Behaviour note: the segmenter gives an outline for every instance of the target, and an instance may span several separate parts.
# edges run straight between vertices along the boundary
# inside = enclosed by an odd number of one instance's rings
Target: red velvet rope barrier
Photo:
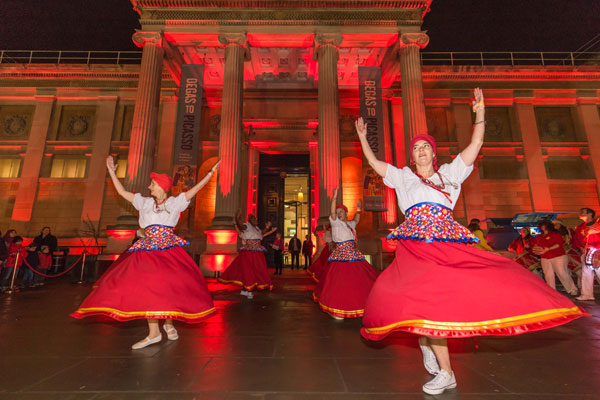
[[[30,266],[26,260],[26,257],[23,257],[23,261],[26,266],[35,273],[41,276],[49,278],[57,277],[61,276],[65,274],[74,268],[79,262],[82,258],[85,253],[85,251],[75,262],[71,267],[64,271],[58,274],[54,275],[50,275],[44,274],[36,270],[31,266]]]

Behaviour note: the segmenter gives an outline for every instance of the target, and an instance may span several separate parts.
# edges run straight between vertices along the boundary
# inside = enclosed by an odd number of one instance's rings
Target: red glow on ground
[[[237,233],[233,230],[207,230],[206,232],[207,240],[207,244],[218,244],[216,245],[232,244],[236,243],[237,237]],[[225,256],[220,255],[221,257]]]

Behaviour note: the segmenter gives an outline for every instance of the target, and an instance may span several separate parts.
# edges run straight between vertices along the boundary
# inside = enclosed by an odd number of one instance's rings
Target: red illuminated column
[[[476,169],[463,184],[462,189],[463,193],[467,219],[469,221],[474,218],[484,221],[486,217],[479,173]],[[459,152],[470,144],[472,136],[473,128],[471,115],[472,111],[470,97],[464,98],[456,98],[452,99],[452,107],[455,120]]]
[[[419,51],[427,46],[429,42],[429,37],[423,32],[416,33],[405,33],[400,36],[401,53],[400,54],[402,101],[404,121],[404,130],[406,135],[411,138],[417,135],[427,133],[427,129],[424,98],[423,90],[422,77]]]
[[[515,98],[515,108],[516,116],[523,142],[524,156],[528,171],[533,211],[540,212],[549,212],[553,211],[552,201],[545,168],[533,104],[533,98]]]
[[[157,172],[162,173],[173,174],[172,166],[173,150],[175,135],[177,112],[177,97],[175,95],[171,96],[163,97],[161,101],[161,116],[160,131],[158,135],[158,145],[156,151],[156,164],[154,168]]]
[[[221,118],[219,146],[219,158],[221,162],[218,174],[215,214],[212,224],[212,228],[232,228],[232,219],[241,205],[240,200],[242,173],[241,158],[243,126],[242,122],[243,114],[243,78],[244,62],[247,55],[246,45],[246,35],[242,33],[220,34],[218,39],[225,47],[224,85],[223,83]]]
[[[133,35],[133,42],[139,47],[143,47],[142,58],[134,112],[127,164],[127,171],[125,181],[125,189],[141,193],[147,193],[147,187],[150,182],[149,174],[152,173],[156,136],[159,100],[161,85],[163,58],[162,37],[160,33],[154,32],[138,32]]]
[[[107,175],[106,166],[106,158],[110,152],[110,147],[118,100],[118,96],[101,96],[98,103],[96,123],[91,157],[90,157],[87,177],[85,185],[85,193],[81,217],[83,229],[84,227],[83,221],[89,220],[96,225],[99,223],[101,214]]]
[[[577,110],[588,141],[588,146],[592,163],[596,178],[598,191],[600,194],[600,120],[598,107],[599,103],[594,90],[589,95],[589,97],[579,97],[577,100]],[[584,95],[589,93],[580,93]]]
[[[385,204],[387,211],[382,213],[378,213],[381,220],[378,227],[385,228],[392,228],[396,224],[397,218],[397,204],[395,192],[392,188],[385,187]],[[385,149],[385,161],[389,164],[393,164],[392,145],[392,139],[391,124],[389,112],[390,108],[390,99],[383,99],[383,106],[384,132]]]
[[[391,106],[391,110],[392,114],[391,118],[392,126],[392,139],[395,154],[394,165],[399,168],[402,168],[408,164],[407,160],[406,143],[406,139],[404,125],[402,98],[396,97],[392,99]]]
[[[341,164],[339,130],[339,99],[337,65],[339,54],[338,47],[344,38],[338,34],[317,34],[315,38],[315,47],[314,55],[318,64],[318,151],[319,188],[318,192],[319,198],[319,210],[320,214],[319,225],[327,224],[331,198],[336,187],[341,188]]]
[[[36,96],[36,106],[33,118],[32,125],[19,181],[18,190],[16,196],[12,214],[12,219],[15,224],[14,228],[20,233],[26,234],[28,230],[28,224],[31,219],[33,208],[37,193],[39,175],[42,162],[44,155],[44,151],[53,108],[55,101],[55,96]]]

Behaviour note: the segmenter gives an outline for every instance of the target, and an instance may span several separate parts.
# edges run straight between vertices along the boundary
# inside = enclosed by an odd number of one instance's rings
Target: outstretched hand
[[[117,168],[117,166],[114,161],[113,157],[110,155],[109,155],[106,160],[106,164],[109,171],[116,172]]]
[[[475,100],[473,102],[473,108],[475,112],[479,109],[484,107],[483,102],[484,104],[484,100],[483,91],[479,88],[475,88],[474,91],[474,96]]]
[[[338,189],[337,186],[334,190],[332,197],[333,200],[337,200],[338,194]]]
[[[357,205],[358,206],[356,206],[358,210],[361,210],[362,208],[362,202],[359,200],[358,199]]]
[[[367,131],[367,125],[364,121],[362,117],[359,117],[355,122],[355,126],[357,133],[359,136],[360,137],[366,137]]]
[[[213,174],[218,170],[216,169],[218,169],[221,162],[221,160],[220,160],[211,168],[210,173]]]

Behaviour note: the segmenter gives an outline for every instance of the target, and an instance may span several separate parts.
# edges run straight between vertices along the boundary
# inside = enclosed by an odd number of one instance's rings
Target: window
[[[87,164],[87,158],[65,158],[55,157],[52,162],[50,177],[55,178],[84,178],[85,176]]]
[[[120,158],[117,162],[117,167],[116,176],[119,178],[125,178],[126,174],[127,166],[127,161],[126,159],[122,160]]]
[[[0,160],[0,178],[15,178],[19,176],[21,162],[21,158],[5,158]]]

